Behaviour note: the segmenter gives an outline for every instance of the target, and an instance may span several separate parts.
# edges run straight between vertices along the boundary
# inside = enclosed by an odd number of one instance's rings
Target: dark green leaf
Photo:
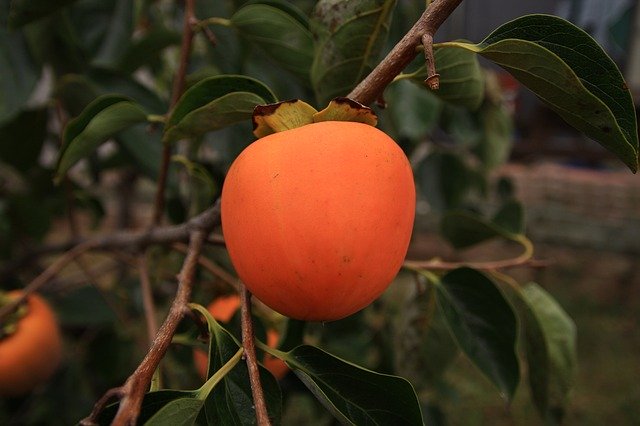
[[[403,378],[377,373],[360,367],[333,356],[316,347],[304,345],[297,347],[282,357],[305,384],[335,417],[343,424],[364,425],[423,425],[420,405],[414,390],[410,383]]]
[[[311,73],[311,81],[319,104],[324,105],[334,98],[347,95],[375,66],[388,33],[392,13],[396,2],[392,0],[366,0],[362,1],[322,0],[317,3],[314,9],[310,25],[317,42]]]
[[[204,401],[196,398],[179,398],[171,401],[158,410],[148,421],[144,423],[147,426],[181,426],[194,425],[202,407],[203,407]]]
[[[442,152],[434,152],[427,157],[418,167],[416,174],[419,189],[425,196],[430,205],[434,210],[439,211],[459,207],[470,190],[472,186],[472,172],[460,156],[452,153]]]
[[[85,108],[82,114],[68,123],[63,135],[63,145],[57,167],[56,178],[60,179],[71,166],[94,151],[98,146],[120,131],[138,123],[146,121],[148,115],[137,104],[125,97],[114,95],[106,95],[98,98]]]
[[[113,71],[101,69],[89,70],[88,75],[69,74],[61,78],[56,89],[56,97],[60,98],[65,108],[75,115],[79,115],[86,106],[100,94],[121,93],[143,105],[145,109],[151,113],[162,114],[167,108],[166,103],[155,94],[136,82],[130,77]],[[143,173],[153,179],[157,179],[160,163],[162,147],[159,131],[149,132],[147,126],[143,123],[120,132],[115,138],[131,161],[137,165]]]
[[[208,396],[205,403],[205,414],[209,424],[224,425],[251,425],[256,424],[255,413],[246,363],[240,362],[231,370]],[[210,377],[230,360],[237,352],[240,345],[235,338],[214,319],[203,306],[195,305],[190,305],[206,318],[210,335],[208,377]],[[282,404],[280,390],[276,380],[266,369],[260,367],[260,376],[265,395],[269,417],[277,424],[281,414]]]
[[[37,164],[44,140],[46,136],[47,124],[47,112],[45,108],[38,110],[28,110],[21,113],[8,123],[0,128],[0,159],[6,163],[11,165],[21,171],[25,171]]]
[[[255,106],[262,104],[272,103],[276,101],[275,95],[262,83],[255,79],[243,76],[222,75],[208,78],[199,82],[185,92],[170,115],[165,128],[164,142],[168,143],[182,138],[197,137],[209,131],[216,130],[237,122],[250,119]]]
[[[502,227],[496,223],[491,222],[472,212],[457,210],[445,214],[441,220],[440,227],[442,235],[457,249],[465,248],[485,241],[497,237],[502,237],[511,240],[517,239],[517,235],[510,230]],[[508,226],[515,227],[517,222],[515,207],[512,208],[515,209],[504,212],[505,218],[499,217],[497,218]]]
[[[281,66],[306,80],[309,80],[309,73],[313,59],[313,37],[306,22],[300,22],[301,12],[291,14],[289,9],[295,6],[284,3],[267,2],[267,4],[259,3],[252,3],[241,8],[231,18],[232,25],[239,30],[241,36],[263,49],[266,54],[272,58]]]
[[[615,154],[634,172],[638,169],[638,140],[636,116],[631,94],[617,66],[591,36],[571,23],[558,17],[547,15],[528,15],[504,24],[477,45],[456,42],[446,43],[476,52],[504,68],[531,90],[570,124],[598,142]]]
[[[9,19],[9,25],[14,28],[19,27],[49,15],[55,12],[65,6],[75,1],[76,0],[11,0],[10,4]]]
[[[23,35],[18,32],[10,32],[0,24],[0,77],[0,121],[0,126],[16,115],[26,105],[40,75],[40,69],[34,62],[29,52]]]
[[[525,346],[529,368],[529,380],[533,399],[542,417],[559,423],[566,407],[569,392],[572,388],[576,365],[576,328],[573,321],[551,295],[535,283],[530,283],[523,288],[520,299],[524,302],[522,318],[525,336]]]
[[[460,268],[445,274],[437,287],[438,303],[450,328],[460,347],[474,364],[494,383],[504,398],[511,401],[518,384],[520,376],[518,360],[515,351],[517,332],[516,316],[501,292],[491,280],[479,272],[469,268]]]

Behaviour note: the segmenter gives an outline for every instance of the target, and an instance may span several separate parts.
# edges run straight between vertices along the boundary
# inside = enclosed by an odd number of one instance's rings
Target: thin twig
[[[409,31],[367,77],[359,83],[357,87],[352,90],[348,97],[366,105],[370,104],[380,97],[386,86],[417,56],[416,47],[422,43],[423,34],[433,35],[446,19],[463,0],[439,0],[431,3],[419,19]]]
[[[433,35],[428,33],[424,33],[421,38],[424,51],[426,68],[427,72],[427,76],[424,82],[429,88],[431,90],[435,90],[439,89],[439,75],[436,70],[435,63],[435,59],[433,51]]]
[[[139,414],[143,397],[149,387],[154,372],[167,351],[179,323],[183,317],[190,299],[196,267],[207,234],[206,230],[195,230],[191,235],[188,254],[180,271],[178,288],[166,319],[160,328],[149,351],[133,374],[127,380],[122,387],[122,398],[116,416],[113,421],[112,425],[119,426],[125,426],[134,425]],[[94,417],[88,419],[95,421]]]
[[[237,291],[238,287],[236,283],[237,282],[236,278],[214,262],[203,256],[201,256],[198,261],[201,266],[215,276],[227,284],[232,288]],[[181,243],[176,243],[172,245],[172,248],[183,253],[188,253],[188,247]]]
[[[85,243],[78,245],[64,254],[48,267],[22,290],[20,296],[14,299],[9,303],[0,308],[0,322],[7,315],[12,312],[18,305],[22,304],[31,293],[35,292],[61,272],[67,265],[75,260],[79,256],[93,248],[93,244],[90,240]]]
[[[258,364],[255,351],[255,340],[251,315],[251,294],[246,288],[242,282],[241,285],[240,293],[241,299],[241,318],[242,342],[244,350],[244,354],[248,369],[257,423],[260,426],[267,426],[271,424],[266,406],[263,389],[261,385]]]
[[[220,204],[218,200],[213,206],[181,225],[152,228],[146,231],[123,231],[88,239],[52,246],[55,251],[68,250],[23,289],[22,295],[0,309],[0,320],[26,299],[28,295],[37,290],[56,276],[71,262],[84,253],[91,250],[111,250],[121,248],[144,248],[153,244],[166,244],[187,240],[194,231],[201,230],[209,231],[220,223]],[[38,253],[43,254],[48,252],[41,251]]]
[[[194,14],[195,4],[195,0],[185,0],[185,7],[183,23],[183,30],[180,55],[179,67],[173,82],[171,99],[170,104],[170,110],[174,108],[184,91],[186,75],[194,36],[193,23],[196,19]],[[161,221],[164,211],[165,197],[165,192],[171,155],[172,145],[168,143],[164,143],[163,147],[161,164],[157,186],[152,224],[157,226]]]
[[[151,345],[158,331],[158,325],[157,323],[155,306],[153,298],[153,292],[151,282],[149,275],[148,262],[149,250],[146,253],[140,256],[139,268],[139,273],[141,286],[143,307],[147,328],[147,333],[150,346]]]

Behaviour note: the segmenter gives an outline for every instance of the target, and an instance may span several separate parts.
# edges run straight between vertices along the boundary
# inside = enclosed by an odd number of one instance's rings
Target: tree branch
[[[402,70],[407,67],[417,54],[416,47],[420,45],[425,34],[432,37],[436,31],[463,0],[436,0],[430,4],[420,18],[409,31],[367,77],[359,83],[357,87],[352,90],[348,97],[365,105],[370,104],[380,97],[383,91]],[[425,53],[429,58],[427,50],[432,46],[425,46]]]
[[[139,414],[144,395],[148,389],[154,372],[167,351],[179,323],[182,319],[189,303],[193,284],[193,280],[198,262],[207,233],[204,229],[193,230],[190,237],[189,251],[178,276],[179,282],[177,292],[166,319],[160,328],[147,354],[133,374],[129,377],[123,386],[119,388],[116,394],[122,397],[116,416],[111,425],[120,426],[127,426],[134,425]],[[96,407],[89,417],[83,420],[83,424],[93,424],[98,417],[100,407]],[[113,394],[113,390],[106,393]]]
[[[271,426],[266,406],[263,389],[261,385],[258,364],[256,357],[253,325],[251,315],[251,294],[246,288],[242,282],[240,286],[241,306],[241,318],[242,342],[249,375],[257,422],[258,426]]]
[[[184,91],[186,74],[194,36],[193,23],[196,19],[194,14],[195,0],[185,0],[185,8],[183,22],[183,30],[180,55],[179,67],[173,82],[172,92],[170,106],[170,111],[174,108]],[[158,225],[161,221],[164,209],[165,199],[165,192],[171,155],[172,144],[164,143],[163,147],[161,164],[154,206],[154,212],[152,221],[152,225]]]
[[[154,244],[166,244],[184,241],[188,240],[194,231],[207,231],[207,235],[216,226],[220,224],[220,201],[218,200],[213,206],[188,221],[180,225],[152,228],[145,231],[122,231],[93,238],[81,239],[58,245],[50,246],[51,252],[69,250],[26,286],[21,297],[14,300],[0,309],[0,320],[26,298],[30,293],[35,292],[57,275],[71,262],[82,254],[88,251],[122,249],[127,248],[142,249]],[[42,255],[48,252],[42,249],[35,252],[27,253],[27,256]],[[16,263],[20,265],[25,262],[21,260]],[[5,271],[0,275],[4,275]]]

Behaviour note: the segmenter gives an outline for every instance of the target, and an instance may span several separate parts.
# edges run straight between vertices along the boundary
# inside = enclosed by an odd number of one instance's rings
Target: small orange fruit
[[[268,135],[249,145],[234,161],[224,182],[221,201],[222,228],[227,248],[235,269],[250,291],[268,306],[284,315],[301,320],[329,321],[344,318],[367,306],[386,289],[400,269],[406,254],[412,230],[415,210],[415,189],[411,167],[403,151],[389,136],[372,126],[356,122],[324,121]]]
[[[216,320],[226,323],[230,321],[242,303],[238,295],[231,295],[216,298],[206,308]],[[279,380],[283,378],[287,373],[289,369],[283,361],[277,358],[265,353],[263,364],[266,369],[269,370],[274,377]],[[194,362],[197,370],[201,377],[205,378],[207,374],[208,362],[207,352],[197,349],[194,352]],[[267,345],[272,348],[276,348],[279,340],[279,335],[277,331],[270,329],[266,331],[267,337]]]
[[[0,396],[17,396],[27,393],[50,378],[60,364],[62,353],[62,341],[58,323],[52,310],[42,297],[36,294],[30,294],[27,299],[26,314],[17,321],[15,331],[0,339]],[[20,291],[13,291],[6,294],[6,299],[10,300],[20,296]]]

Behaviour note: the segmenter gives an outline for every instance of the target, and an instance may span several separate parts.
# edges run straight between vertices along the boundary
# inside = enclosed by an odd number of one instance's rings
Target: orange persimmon
[[[62,342],[61,335],[55,315],[44,299],[36,294],[30,294],[27,299],[26,313],[18,320],[14,331],[10,332],[7,336],[0,338],[0,396],[17,396],[27,393],[50,378],[60,364],[62,353]],[[20,291],[13,291],[6,294],[5,299],[10,300],[20,296]]]
[[[400,269],[407,251],[415,215],[415,189],[412,170],[404,152],[389,136],[372,126],[356,122],[324,121],[268,135],[249,145],[234,161],[224,182],[221,201],[222,229],[231,260],[239,276],[253,294],[268,306],[282,314],[296,319],[324,321],[341,319],[367,306],[386,289]]]

